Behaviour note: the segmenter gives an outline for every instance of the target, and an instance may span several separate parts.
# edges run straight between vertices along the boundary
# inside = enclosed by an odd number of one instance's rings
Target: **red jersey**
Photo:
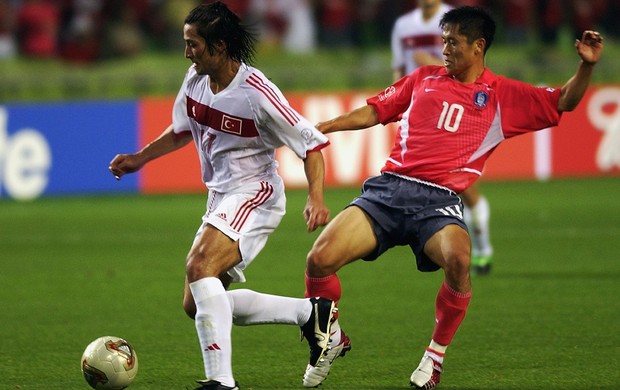
[[[443,66],[423,66],[401,79],[381,93],[367,100],[368,104],[374,107],[382,125],[400,120],[394,146],[382,171],[434,183],[460,193],[472,184],[481,174],[486,160],[494,149],[504,140],[523,133],[539,130],[557,125],[561,116],[557,108],[560,95],[560,89],[532,86],[518,81],[495,75],[487,69],[473,84],[463,84],[450,77]]]

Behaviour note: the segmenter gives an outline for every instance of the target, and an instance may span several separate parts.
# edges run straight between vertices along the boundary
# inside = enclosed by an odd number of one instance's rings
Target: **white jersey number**
[[[464,107],[459,104],[450,104],[444,101],[443,104],[443,108],[437,124],[437,129],[444,129],[449,132],[455,132],[457,131],[464,112]]]

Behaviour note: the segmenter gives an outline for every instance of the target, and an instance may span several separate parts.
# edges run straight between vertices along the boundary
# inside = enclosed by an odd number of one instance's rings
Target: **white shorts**
[[[202,223],[196,234],[194,244],[208,223],[218,229],[234,241],[238,241],[241,255],[241,262],[227,272],[235,282],[245,282],[243,271],[256,257],[265,245],[269,236],[280,223],[285,213],[286,200],[283,181],[278,175],[270,179],[245,185],[233,192],[225,193],[209,192],[206,212],[202,219]]]

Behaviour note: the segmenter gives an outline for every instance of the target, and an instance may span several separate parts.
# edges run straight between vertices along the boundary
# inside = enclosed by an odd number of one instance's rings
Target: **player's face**
[[[201,36],[198,33],[197,27],[193,24],[184,24],[183,35],[185,43],[185,57],[192,61],[195,69],[198,74],[210,74],[217,65],[218,55],[211,55],[207,47],[205,39]]]
[[[447,72],[459,79],[459,76],[467,75],[472,68],[483,63],[481,40],[477,40],[472,43],[468,42],[467,37],[458,33],[458,26],[452,26],[448,25],[442,32],[442,37],[444,44],[443,50],[444,62]]]

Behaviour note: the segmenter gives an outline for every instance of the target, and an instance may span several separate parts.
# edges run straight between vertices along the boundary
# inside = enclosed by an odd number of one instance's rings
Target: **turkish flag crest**
[[[238,118],[231,117],[223,114],[222,118],[221,127],[222,131],[231,133],[241,135],[242,129],[242,120]]]

